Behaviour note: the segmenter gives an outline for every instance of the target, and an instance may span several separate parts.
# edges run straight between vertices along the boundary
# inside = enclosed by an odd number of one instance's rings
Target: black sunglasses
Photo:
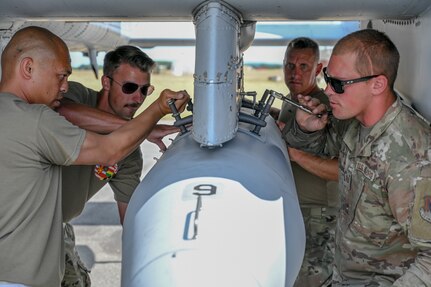
[[[131,82],[127,82],[123,84],[120,83],[115,80],[110,76],[108,76],[106,77],[112,80],[112,81],[116,83],[122,87],[122,92],[126,94],[131,94],[135,92],[139,87],[140,89],[140,91],[143,96],[147,96],[148,90],[149,89],[151,85],[149,84],[143,85],[141,86],[135,83]]]
[[[374,75],[348,80],[341,80],[334,78],[331,77],[327,75],[327,68],[326,66],[323,70],[324,79],[327,85],[328,83],[336,93],[340,94],[344,93],[344,86],[360,82],[363,82],[376,77],[380,75]]]

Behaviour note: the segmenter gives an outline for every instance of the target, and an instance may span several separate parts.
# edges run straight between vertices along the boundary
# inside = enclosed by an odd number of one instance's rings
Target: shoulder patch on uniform
[[[115,164],[111,166],[105,166],[98,164],[96,165],[95,166],[94,173],[96,177],[100,180],[109,180],[115,176],[118,171],[118,164]]]
[[[363,175],[371,181],[373,181],[375,177],[375,172],[364,163],[362,162],[357,162],[356,165],[356,170],[360,171]]]
[[[423,205],[419,210],[420,216],[423,217],[421,218],[431,223],[431,196],[425,196],[423,199]]]
[[[414,238],[418,242],[431,242],[431,178],[419,177],[416,182],[414,203],[411,215],[410,230],[410,236]]]

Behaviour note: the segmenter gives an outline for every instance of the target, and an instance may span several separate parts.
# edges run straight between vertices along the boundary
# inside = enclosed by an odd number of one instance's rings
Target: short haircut
[[[155,63],[149,56],[138,48],[134,46],[126,45],[117,47],[115,50],[108,52],[105,56],[103,69],[104,75],[111,76],[116,69],[122,64],[128,64],[134,67],[139,68],[142,72],[151,73]]]
[[[314,53],[316,63],[319,62],[320,58],[319,47],[318,43],[311,39],[306,37],[299,37],[290,41],[286,49],[285,56],[285,58],[289,50],[296,49],[311,49]]]
[[[395,81],[397,76],[400,55],[395,45],[385,33],[372,29],[364,29],[352,33],[345,36],[338,41],[334,47],[332,54],[341,54],[353,52],[357,55],[355,66],[357,71],[361,76],[378,75],[383,75],[387,77],[389,87],[393,90]]]

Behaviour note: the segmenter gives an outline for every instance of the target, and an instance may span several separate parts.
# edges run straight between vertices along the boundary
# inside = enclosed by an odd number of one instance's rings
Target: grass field
[[[245,76],[245,91],[257,91],[257,99],[260,99],[266,89],[269,89],[286,94],[288,91],[284,83],[282,69],[256,69],[246,68],[244,72]],[[166,88],[177,91],[178,90],[186,90],[193,98],[193,75],[176,76],[171,74],[170,71],[165,71],[159,74],[152,74],[151,84],[155,86],[154,94],[148,97],[139,111],[141,111],[151,104],[161,91]],[[100,79],[96,79],[92,71],[90,70],[81,70],[75,69],[69,79],[72,81],[77,81],[94,90],[100,90],[101,86]],[[276,100],[273,106],[278,108],[281,107],[281,101]],[[269,80],[269,77],[277,79],[279,81]],[[100,70],[98,75],[102,75],[102,71]],[[184,116],[188,115],[185,112]],[[169,118],[170,116],[165,117]]]

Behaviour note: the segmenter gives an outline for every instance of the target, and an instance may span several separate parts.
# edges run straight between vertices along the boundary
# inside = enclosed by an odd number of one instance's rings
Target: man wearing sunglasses
[[[127,44],[107,53],[104,60],[104,74],[101,79],[102,89],[97,92],[75,82],[69,82],[69,90],[64,96],[63,105],[57,110],[70,121],[82,128],[103,134],[111,132],[131,120],[137,110],[152,92],[153,88],[150,83],[152,69],[154,65],[154,61],[138,48]],[[90,279],[87,269],[80,260],[75,247],[73,227],[68,222],[82,212],[86,202],[108,183],[113,191],[118,207],[121,224],[123,221],[127,206],[133,192],[139,183],[143,167],[143,161],[141,152],[139,147],[123,160],[112,166],[72,166],[63,168],[63,218],[65,225],[66,268],[62,286],[91,286]],[[162,141],[163,136],[179,131],[176,127],[165,125],[157,125],[147,139],[157,144],[164,151],[166,147]],[[76,285],[80,282],[85,285]]]
[[[327,107],[315,99],[305,96],[298,96],[300,103],[309,107],[315,114],[324,113],[321,118],[297,110],[294,128],[285,136],[292,146],[320,154],[339,156],[340,195],[341,205],[337,223],[333,286],[431,286],[431,166],[430,162],[431,132],[430,125],[412,109],[404,105],[394,89],[400,55],[394,44],[384,33],[369,28],[349,34],[338,41],[334,48],[324,75],[327,85],[326,92],[333,115],[339,122],[329,121],[326,112]]]
[[[289,155],[300,205],[304,221],[307,240],[303,263],[294,286],[331,286],[334,245],[334,237],[338,198],[336,189],[338,177],[338,163],[337,159],[322,157],[296,149],[288,147]],[[285,54],[283,66],[285,83],[289,89],[288,97],[297,102],[297,95],[302,94],[318,99],[324,103],[328,103],[327,97],[323,91],[317,84],[317,76],[321,73],[322,65],[319,61],[319,45],[310,38],[301,37],[292,40],[288,45]],[[282,137],[290,130],[293,124],[296,107],[283,102],[278,118],[278,124],[282,131]]]

